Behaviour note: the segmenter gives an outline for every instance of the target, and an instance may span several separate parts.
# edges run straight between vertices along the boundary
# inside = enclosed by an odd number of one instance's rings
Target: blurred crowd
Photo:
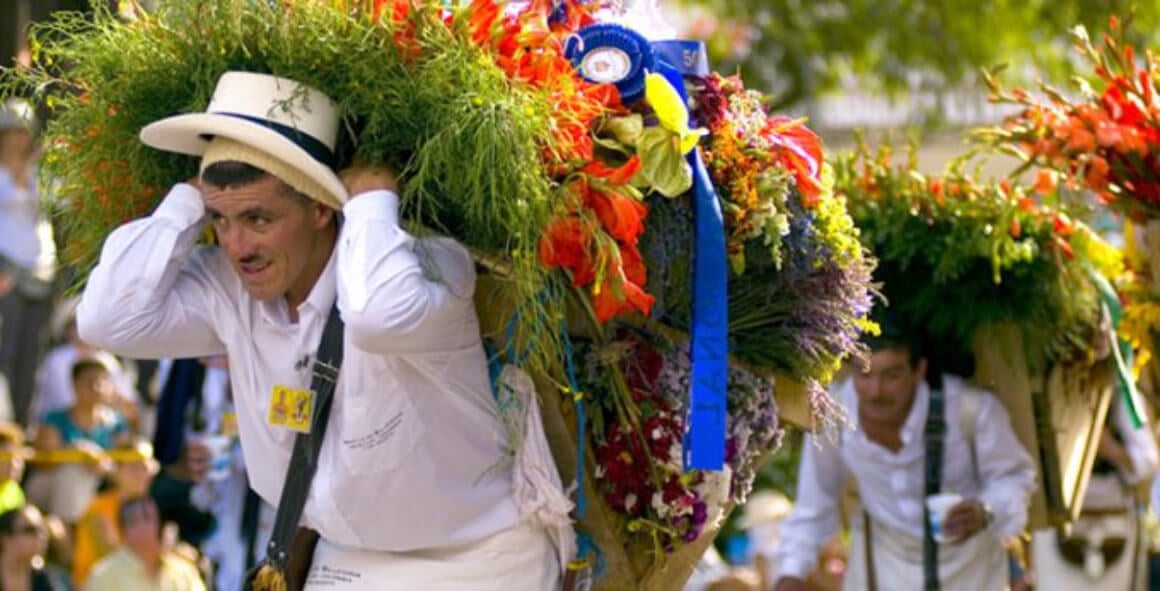
[[[37,116],[30,104],[15,99],[0,105],[0,504],[0,589],[237,590],[246,569],[260,558],[274,515],[249,489],[238,445],[226,359],[139,361],[120,358],[81,342],[75,328],[75,300],[66,296],[72,279],[56,257],[66,238],[50,222],[45,184],[37,182]]]

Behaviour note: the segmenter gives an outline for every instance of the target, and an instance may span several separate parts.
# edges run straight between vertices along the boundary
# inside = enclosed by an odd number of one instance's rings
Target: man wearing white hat
[[[335,174],[334,149],[340,121],[335,105],[323,93],[287,79],[234,71],[221,77],[207,112],[171,117],[143,128],[140,138],[151,147],[201,157],[199,182],[177,183],[151,216],[125,224],[109,235],[77,314],[84,339],[124,355],[143,358],[229,355],[243,451],[253,488],[268,502],[278,505],[297,433],[309,431],[312,400],[311,366],[333,307],[341,314],[343,357],[328,419],[301,522],[321,534],[305,589],[350,590],[547,590],[556,587],[561,564],[547,529],[526,516],[535,509],[515,500],[512,468],[505,461],[505,434],[493,398],[473,302],[474,266],[464,247],[449,239],[416,240],[399,227],[397,185],[389,169],[364,166]],[[194,246],[208,222],[220,247]]]

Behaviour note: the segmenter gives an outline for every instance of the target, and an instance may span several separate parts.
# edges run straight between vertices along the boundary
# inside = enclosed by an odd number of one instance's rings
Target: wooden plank
[[[1094,365],[1060,366],[1033,372],[1030,367],[1046,367],[1042,359],[1028,359],[1025,339],[1015,324],[983,327],[976,335],[974,346],[976,365],[975,383],[996,395],[1009,414],[1018,439],[1038,465],[1039,486],[1032,496],[1029,512],[1029,528],[1034,529],[1063,525],[1075,519],[1079,513],[1114,388],[1109,360]]]

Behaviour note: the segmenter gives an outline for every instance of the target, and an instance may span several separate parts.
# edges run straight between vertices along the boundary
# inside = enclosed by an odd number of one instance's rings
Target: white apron
[[[941,591],[1006,591],[1010,585],[1007,555],[1001,544],[984,533],[980,533],[958,544],[940,543],[938,552]],[[872,554],[875,565],[876,591],[921,591],[923,587],[923,545],[922,540],[874,521],[872,528],[873,535]],[[854,520],[847,566],[842,591],[865,591],[869,589],[866,566],[865,533],[862,517]]]
[[[541,526],[525,524],[499,533],[478,542],[447,548],[428,549],[410,552],[385,552],[345,548],[320,539],[318,543],[304,591],[490,591],[551,590],[559,588],[560,565],[555,548],[545,530]]]

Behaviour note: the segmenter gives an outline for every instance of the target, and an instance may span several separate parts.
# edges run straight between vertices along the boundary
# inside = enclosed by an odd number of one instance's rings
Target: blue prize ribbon
[[[698,41],[682,40],[653,41],[652,47],[657,56],[667,64],[671,66],[684,76],[706,77],[710,74],[705,43]]]
[[[686,157],[693,174],[693,202],[694,226],[691,350],[692,374],[686,431],[683,443],[685,469],[722,470],[725,458],[728,364],[728,266],[723,216],[717,194],[699,151],[694,149]],[[658,71],[677,89],[684,103],[689,104],[682,73],[664,60],[658,60]]]
[[[632,29],[612,23],[598,23],[581,28],[566,44],[565,54],[572,62],[578,73],[587,80],[594,83],[612,83],[617,87],[623,104],[630,105],[640,100],[644,95],[646,73],[656,68],[656,56],[647,39]]]

